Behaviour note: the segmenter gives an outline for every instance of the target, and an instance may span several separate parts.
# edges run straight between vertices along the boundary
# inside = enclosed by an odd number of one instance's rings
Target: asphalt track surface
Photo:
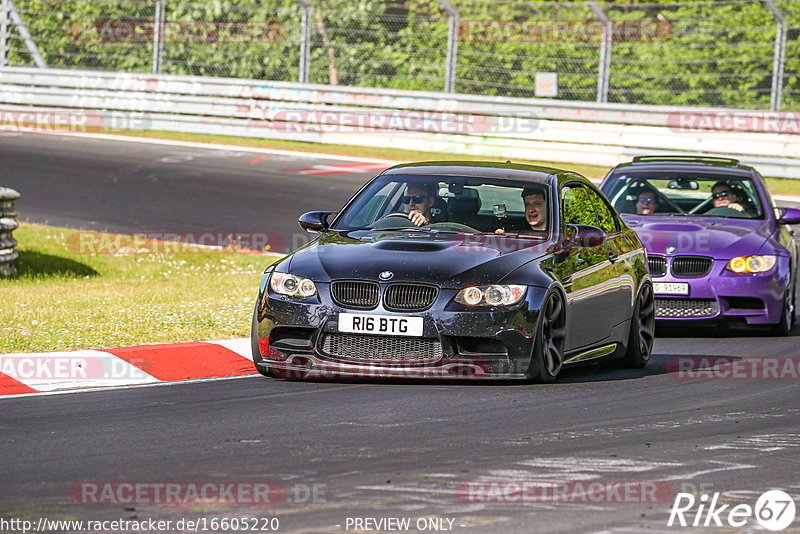
[[[666,526],[675,492],[720,493],[719,504],[755,504],[759,495],[768,489],[786,490],[800,505],[800,410],[798,379],[684,379],[671,370],[678,357],[723,356],[735,361],[764,361],[778,357],[800,357],[799,327],[787,338],[774,338],[764,332],[736,331],[722,335],[704,329],[659,332],[652,360],[645,370],[609,370],[593,366],[565,371],[554,385],[392,382],[297,382],[254,378],[4,399],[0,405],[0,518],[113,520],[279,517],[279,532],[367,532],[353,528],[355,518],[410,518],[413,527],[419,518],[441,518],[455,532],[747,532],[762,530],[753,519],[741,528]],[[251,231],[254,224],[276,229],[308,208],[337,208],[369,174],[305,177],[281,173],[280,169],[309,163],[263,160],[251,165],[252,156],[214,155],[200,149],[30,136],[0,139],[4,183],[24,193],[19,209],[29,220],[120,231],[143,230],[138,224],[192,230],[194,225]],[[228,504],[87,504],[69,496],[76,483],[233,482],[277,482],[287,489],[287,499],[274,505]],[[476,481],[526,482],[544,480],[560,483],[638,481],[669,485],[669,496],[656,502],[616,502],[612,491],[605,503],[572,498],[565,502],[481,502],[457,491],[465,483]],[[176,165],[161,158],[189,153],[193,158]],[[685,518],[693,521],[697,506]],[[798,531],[797,518],[788,531]]]

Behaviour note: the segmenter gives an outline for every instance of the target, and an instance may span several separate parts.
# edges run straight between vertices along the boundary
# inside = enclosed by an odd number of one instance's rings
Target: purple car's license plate
[[[689,283],[683,283],[661,282],[657,282],[653,284],[654,293],[658,294],[679,295],[689,295]]]

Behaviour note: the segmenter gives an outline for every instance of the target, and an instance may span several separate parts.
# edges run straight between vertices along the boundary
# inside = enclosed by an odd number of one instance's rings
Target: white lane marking
[[[124,386],[160,382],[141,368],[133,365],[125,360],[107,352],[96,350],[73,351],[42,353],[13,353],[0,356],[0,372],[40,392],[60,390],[109,386]],[[148,362],[144,357],[140,365],[146,369]]]
[[[217,377],[209,378],[191,379],[176,381],[159,381],[151,383],[86,388],[82,389],[67,389],[29,393],[0,395],[0,402],[6,399],[17,398],[25,398],[41,396],[47,396],[103,391],[169,386],[177,384],[181,384],[239,379],[264,379],[259,375],[238,375],[240,376]]]
[[[560,458],[538,458],[523,460],[517,463],[521,465],[542,468],[548,468],[568,471],[572,469],[587,470],[599,473],[634,472],[644,472],[659,469],[665,467],[676,467],[683,464],[672,462],[644,461],[631,459],[622,459],[565,457]]]
[[[154,144],[173,146],[254,153],[292,156],[304,159],[325,159],[351,162],[382,163],[391,166],[407,162],[401,161],[376,159],[311,152],[305,152],[233,145],[171,140],[151,138],[143,138],[119,135],[63,132],[37,132],[37,134],[50,135],[60,135],[72,137],[80,137],[104,140]]]
[[[740,437],[735,440],[720,444],[706,446],[705,450],[721,450],[725,449],[738,450],[750,450],[762,452],[773,452],[782,450],[793,447],[800,447],[800,435],[796,434],[764,434],[754,436]]]

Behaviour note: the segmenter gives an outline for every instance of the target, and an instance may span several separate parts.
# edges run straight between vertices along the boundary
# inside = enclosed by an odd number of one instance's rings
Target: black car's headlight
[[[298,298],[308,298],[314,296],[317,292],[315,284],[312,280],[296,275],[288,273],[272,272],[270,279],[270,288],[275,292],[282,295]]]
[[[465,288],[458,293],[454,299],[458,303],[471,307],[476,306],[506,306],[516,304],[524,297],[526,286],[522,285],[509,285],[504,285],[474,286]]]
[[[774,255],[754,255],[745,257],[742,256],[731,259],[727,265],[727,269],[736,273],[748,273],[767,272],[773,268],[778,258]]]

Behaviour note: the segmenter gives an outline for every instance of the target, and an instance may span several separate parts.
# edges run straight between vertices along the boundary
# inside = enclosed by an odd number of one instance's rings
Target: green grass
[[[401,161],[460,160],[477,161],[496,161],[497,158],[444,153],[416,151],[393,148],[358,147],[343,145],[334,145],[277,140],[204,134],[194,134],[160,131],[146,132],[129,130],[116,132],[129,136],[222,144],[237,146],[247,146],[305,152],[310,152]],[[602,166],[533,160],[514,160],[515,162],[554,167],[573,171],[592,179],[602,179],[610,169]],[[765,178],[773,194],[795,195],[800,196],[800,180],[769,177]]]
[[[0,353],[47,351],[125,346],[138,344],[183,342],[244,337],[249,335],[252,313],[262,272],[276,257],[231,251],[217,252],[188,247],[171,248],[160,245],[139,247],[138,253],[110,255],[107,249],[93,256],[85,246],[83,252],[75,245],[76,230],[24,223],[14,232],[20,257],[14,262],[18,272],[16,277],[0,279]]]

